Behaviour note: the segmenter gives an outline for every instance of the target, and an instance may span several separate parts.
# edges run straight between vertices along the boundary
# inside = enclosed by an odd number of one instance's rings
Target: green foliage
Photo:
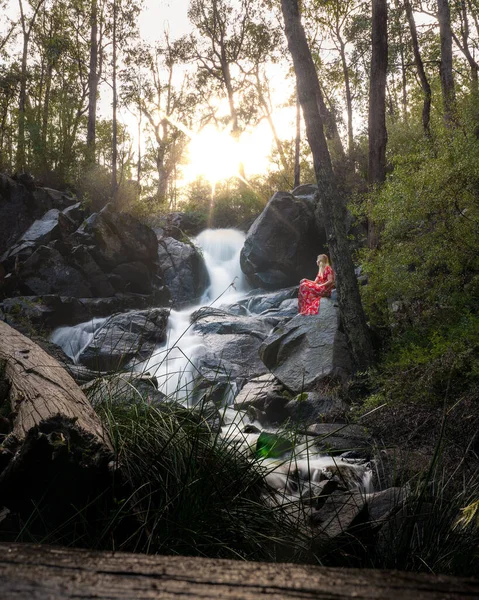
[[[466,393],[479,383],[479,252],[479,139],[468,130],[441,131],[434,143],[429,144],[418,135],[408,135],[408,146],[404,142],[405,136],[400,134],[392,138],[399,150],[393,154],[393,171],[385,185],[370,196],[371,216],[381,232],[381,246],[379,250],[365,252],[362,257],[365,271],[369,277],[369,285],[364,288],[364,299],[372,324],[387,334],[388,353],[383,361],[381,374],[382,384],[393,398],[441,399],[453,383],[455,393]]]
[[[193,183],[190,187],[188,198],[181,208],[189,213],[193,213],[209,227],[222,228],[234,227],[246,230],[264,208],[265,202],[250,188],[237,183],[233,180],[217,186],[214,190],[207,183],[200,179]]]

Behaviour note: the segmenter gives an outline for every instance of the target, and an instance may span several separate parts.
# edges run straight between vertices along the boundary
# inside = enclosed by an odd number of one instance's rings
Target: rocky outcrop
[[[14,179],[0,173],[0,256],[5,253],[18,238],[33,224],[36,219],[40,219],[49,209],[63,210],[68,206],[75,203],[75,199],[66,194],[47,189],[36,188],[32,178],[25,175]]]
[[[204,346],[204,351],[199,360],[198,367],[199,371],[204,378],[210,381],[223,381],[234,382],[239,378],[251,379],[253,377],[266,373],[267,369],[259,357],[258,352],[260,346],[271,328],[271,323],[266,319],[233,315],[224,310],[211,308],[203,308],[192,315],[193,327],[196,332],[203,336]]]
[[[158,259],[160,266],[160,272],[163,280],[170,293],[173,307],[181,307],[197,303],[208,285],[209,280],[203,258],[194,245],[179,241],[172,237],[161,237],[158,244]]]
[[[319,314],[309,316],[297,315],[288,322],[275,328],[261,346],[260,351],[261,358],[270,371],[289,389],[296,393],[316,389],[322,382],[334,380],[345,381],[352,371],[351,360],[345,336],[339,329],[339,313],[337,308],[330,299],[324,298],[321,302]]]
[[[317,232],[315,223],[314,212],[310,204],[301,198],[285,192],[278,192],[270,200],[260,216],[255,221],[248,232],[241,255],[241,267],[251,285],[269,290],[277,289],[295,285],[304,277],[313,277],[316,273],[316,255],[324,250],[326,241],[324,231]]]
[[[112,316],[95,332],[91,341],[81,353],[79,357],[79,362],[92,370],[103,371],[117,371],[129,363],[134,359],[138,361],[146,360],[157,346],[166,340],[166,328],[169,310],[161,308],[142,311],[136,311]]]
[[[24,321],[31,315],[34,320],[43,313],[49,322],[54,304],[48,300],[46,308],[42,297],[61,296],[60,308],[64,307],[66,297],[82,300],[70,303],[74,307],[70,320],[65,322],[65,311],[60,309],[59,319],[51,319],[58,324],[76,324],[81,313],[87,319],[92,316],[81,307],[92,298],[120,298],[118,302],[111,302],[115,308],[144,308],[155,304],[165,305],[169,303],[169,295],[162,282],[158,260],[158,244],[155,233],[148,227],[130,215],[116,212],[110,204],[99,212],[88,216],[82,206],[73,196],[46,188],[36,188],[32,179],[24,176],[19,182],[2,175],[0,179],[0,219],[3,227],[0,233],[0,249],[4,250],[0,258],[0,296],[7,299],[28,297],[29,301],[8,302],[0,308],[12,324],[21,326],[14,314],[14,306],[34,305],[23,315]],[[125,295],[131,297],[129,302],[124,302]]]

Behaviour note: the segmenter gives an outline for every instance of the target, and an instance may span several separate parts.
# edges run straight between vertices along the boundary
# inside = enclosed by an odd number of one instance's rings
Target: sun
[[[217,183],[218,181],[238,176],[241,162],[240,149],[239,143],[231,136],[230,132],[226,130],[222,131],[217,130],[214,126],[208,126],[192,137],[188,147],[188,163],[185,167],[184,172],[185,179],[191,181],[201,176],[213,184]]]

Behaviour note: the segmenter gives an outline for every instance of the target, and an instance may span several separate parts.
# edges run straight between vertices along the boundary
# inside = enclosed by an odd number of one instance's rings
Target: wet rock
[[[199,361],[198,367],[202,376],[211,381],[228,381],[233,384],[239,377],[249,379],[264,374],[267,370],[259,357],[258,352],[260,345],[266,337],[271,326],[265,320],[258,318],[233,315],[219,309],[208,309],[198,311],[192,315],[194,330],[203,336],[204,349]]]
[[[68,230],[69,220],[57,209],[51,209],[40,218],[35,221],[21,237],[19,242],[29,242],[33,243],[37,246],[46,245],[51,241],[60,237],[62,228]]]
[[[315,225],[314,212],[309,204],[303,200],[285,192],[278,192],[270,200],[261,214],[253,224],[248,232],[241,254],[241,267],[251,285],[269,290],[295,285],[304,277],[312,278],[316,275],[316,255],[324,250],[326,241],[324,231],[318,233]]]
[[[228,310],[234,314],[257,314],[287,317],[291,317],[297,314],[297,304],[298,286],[267,293],[256,290],[250,293],[247,297],[236,304],[228,307]]]
[[[115,371],[125,366],[134,359],[139,361],[146,360],[158,345],[164,342],[166,338],[166,328],[169,310],[160,308],[153,308],[145,311],[135,311],[110,317],[94,335],[89,345],[84,349],[79,358],[79,362],[91,369],[101,371]]]
[[[81,225],[81,222],[85,219],[86,213],[81,202],[76,202],[76,203],[66,208],[62,211],[64,215],[68,217],[72,222],[76,224],[77,227]]]
[[[321,304],[319,314],[309,316],[297,315],[288,322],[275,328],[261,346],[260,351],[261,359],[271,372],[289,389],[296,393],[300,393],[317,388],[321,382],[335,380],[346,382],[352,371],[351,359],[345,336],[339,329],[339,312],[331,300],[325,298],[321,300]]]
[[[193,245],[179,241],[171,237],[161,238],[158,247],[158,256],[160,267],[160,274],[171,295],[173,306],[179,307],[198,302],[209,282],[208,276],[203,258]]]

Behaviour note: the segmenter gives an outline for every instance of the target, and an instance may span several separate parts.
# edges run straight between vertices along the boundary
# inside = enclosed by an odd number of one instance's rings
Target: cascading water
[[[52,334],[51,341],[61,347],[67,356],[73,360],[76,365],[79,361],[79,358],[84,349],[89,345],[93,338],[95,333],[103,324],[108,319],[104,318],[94,318],[89,321],[72,327],[58,327]]]
[[[159,390],[169,396],[175,396],[177,400],[188,400],[194,387],[196,373],[195,362],[199,357],[203,348],[202,337],[195,333],[191,325],[191,315],[203,305],[218,306],[226,300],[231,303],[244,292],[245,286],[240,266],[239,256],[244,243],[245,235],[239,231],[228,229],[210,229],[203,232],[193,241],[202,253],[210,280],[210,284],[203,296],[199,305],[180,311],[172,310],[168,320],[167,343],[161,347],[146,361],[136,366],[135,370],[156,376]]]

